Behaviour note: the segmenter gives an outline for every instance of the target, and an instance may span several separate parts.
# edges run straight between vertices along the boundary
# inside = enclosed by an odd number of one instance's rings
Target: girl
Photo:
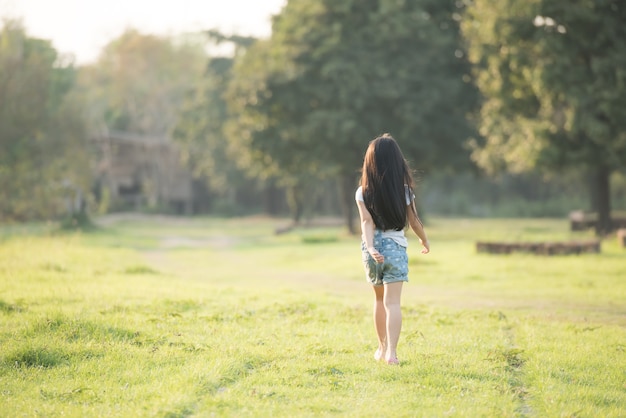
[[[372,285],[375,293],[374,320],[378,341],[378,347],[374,356],[376,360],[384,359],[387,364],[399,364],[396,352],[402,321],[400,303],[403,282],[408,281],[408,261],[406,249],[408,243],[404,233],[407,223],[419,238],[423,248],[422,253],[427,254],[430,250],[428,240],[414,204],[413,179],[407,163],[396,141],[387,133],[370,142],[364,160],[360,185],[355,196],[360,216],[362,235],[362,253],[367,279]]]

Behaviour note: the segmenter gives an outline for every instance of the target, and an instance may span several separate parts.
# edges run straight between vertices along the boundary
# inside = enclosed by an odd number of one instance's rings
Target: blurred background
[[[483,217],[568,217],[572,213],[592,219],[598,235],[610,232],[626,221],[626,5],[620,0],[379,0],[97,1],[0,0],[0,224],[50,220],[81,227],[102,214],[131,211],[183,215],[237,216],[259,214],[290,218],[297,224],[322,216],[340,219],[352,233],[356,229],[354,195],[365,150],[370,140],[387,131],[398,140],[418,179],[418,196],[423,215]]]

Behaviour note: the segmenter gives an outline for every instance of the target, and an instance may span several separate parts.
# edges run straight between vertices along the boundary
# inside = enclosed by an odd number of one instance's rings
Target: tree
[[[302,114],[295,110],[301,101],[297,96],[298,91],[288,84],[283,83],[284,60],[270,49],[270,43],[266,40],[258,40],[236,59],[232,80],[226,95],[231,116],[226,128],[231,155],[235,156],[238,163],[248,174],[285,189],[288,203],[294,223],[299,223],[303,215],[307,197],[315,193],[313,184],[324,177],[324,165],[315,145],[307,142],[299,131],[302,121]]]
[[[223,124],[227,118],[227,112],[226,105],[222,96],[229,79],[232,65],[232,58],[211,58],[208,63],[204,79],[199,86],[190,92],[183,105],[181,116],[173,132],[173,138],[181,147],[184,160],[197,177],[202,176],[207,178],[209,183],[214,189],[222,191],[228,189],[228,183],[232,177],[230,171],[233,165],[229,163],[222,131]]]
[[[90,104],[91,125],[101,129],[116,130],[165,138],[169,137],[178,120],[181,104],[188,93],[202,78],[206,57],[202,44],[194,39],[173,39],[152,35],[142,34],[130,28],[118,38],[110,42],[103,50],[95,64],[81,68],[80,84]]]
[[[236,197],[238,191],[245,190],[249,192],[255,182],[248,178],[242,169],[238,167],[229,147],[225,132],[226,122],[230,116],[224,96],[231,79],[234,57],[212,57],[208,59],[203,80],[189,93],[183,105],[181,114],[172,136],[181,149],[183,159],[196,178],[203,179],[214,194],[223,199],[228,206],[233,207],[237,204]],[[230,41],[247,45],[249,38],[236,37],[235,41],[217,32],[209,32],[210,38],[222,42]]]
[[[111,134],[135,137],[139,136],[141,141],[163,142],[162,146],[168,150],[160,156],[171,158],[169,170],[165,176],[160,175],[164,162],[148,157],[141,163],[136,163],[134,175],[142,180],[135,180],[136,193],[140,193],[151,204],[168,204],[163,188],[169,179],[184,179],[186,173],[175,174],[177,163],[177,151],[171,141],[171,136],[179,119],[184,99],[195,86],[201,82],[206,58],[203,44],[192,36],[173,38],[143,34],[130,28],[111,42],[103,49],[96,63],[81,68],[79,80],[80,92],[84,98],[92,137],[106,137]],[[170,196],[180,190],[168,187]],[[102,169],[97,175],[102,179]],[[185,196],[186,205],[190,204]]]
[[[398,139],[408,157],[421,169],[462,164],[467,156],[462,144],[472,131],[465,117],[474,104],[475,95],[468,75],[469,68],[460,47],[458,25],[462,4],[458,2],[427,0],[398,1],[384,0],[290,0],[274,21],[270,40],[254,44],[242,58],[241,75],[231,101],[238,104],[243,115],[239,126],[246,125],[247,146],[262,160],[270,161],[279,169],[310,178],[320,171],[330,173],[338,179],[347,227],[353,232],[354,205],[353,196],[357,175],[367,142],[383,132],[390,132]]]
[[[598,213],[598,235],[611,230],[609,175],[626,163],[626,119],[623,111],[626,107],[626,34],[626,8],[617,0],[576,0],[568,3],[557,0],[507,1],[474,0],[468,10],[468,18],[462,26],[470,47],[470,57],[477,67],[477,83],[484,98],[480,121],[480,130],[484,139],[473,141],[473,159],[491,173],[506,170],[521,172],[536,169],[555,171],[573,167],[585,169],[593,177],[594,205]]]
[[[19,22],[6,20],[0,32],[0,185],[0,220],[20,220],[47,219],[57,216],[66,211],[64,203],[70,206],[70,210],[82,208],[72,208],[70,201],[86,193],[89,188],[90,171],[86,138],[86,127],[82,113],[82,104],[72,93],[76,75],[76,71],[71,62],[58,54],[49,41],[29,37]]]

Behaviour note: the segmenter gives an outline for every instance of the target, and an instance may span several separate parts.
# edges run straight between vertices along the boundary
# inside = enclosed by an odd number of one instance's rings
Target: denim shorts
[[[361,243],[362,257],[367,279],[372,285],[381,285],[396,282],[408,282],[408,258],[406,248],[402,246],[390,238],[382,238],[380,230],[375,230],[373,246],[384,256],[384,263],[377,263],[368,252],[364,242]]]

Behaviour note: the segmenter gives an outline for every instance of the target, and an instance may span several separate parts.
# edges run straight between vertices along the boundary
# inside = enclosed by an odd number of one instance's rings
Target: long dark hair
[[[371,141],[365,154],[361,179],[361,183],[365,204],[372,217],[377,228],[383,230],[401,230],[405,228],[407,223],[407,209],[405,189],[406,184],[411,194],[414,186],[410,169],[395,139],[390,134],[384,134]]]

